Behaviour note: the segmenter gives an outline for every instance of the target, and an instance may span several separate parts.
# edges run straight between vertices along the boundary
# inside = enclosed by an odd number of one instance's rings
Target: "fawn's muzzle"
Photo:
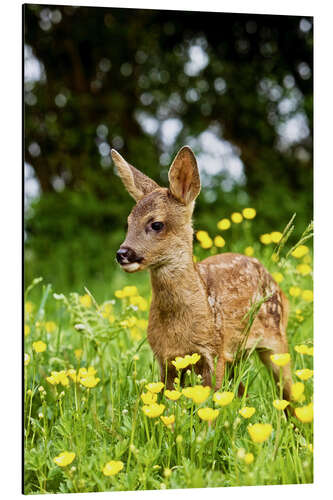
[[[126,247],[121,247],[117,252],[116,254],[116,258],[119,264],[123,266],[126,265],[130,264],[137,263],[139,264],[143,259],[144,258],[138,256],[135,251],[130,248]]]

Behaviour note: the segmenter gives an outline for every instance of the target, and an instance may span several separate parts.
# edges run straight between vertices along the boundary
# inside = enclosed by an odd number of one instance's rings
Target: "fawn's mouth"
[[[140,268],[140,263],[138,262],[134,262],[130,263],[122,264],[121,266],[124,271],[131,273],[138,271]]]

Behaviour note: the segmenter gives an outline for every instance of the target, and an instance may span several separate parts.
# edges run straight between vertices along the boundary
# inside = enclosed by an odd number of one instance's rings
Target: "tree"
[[[293,16],[244,15],[238,14],[157,11],[149,10],[28,5],[24,8],[25,42],[42,65],[45,77],[25,85],[25,160],[32,165],[41,188],[41,196],[27,222],[28,242],[36,249],[34,238],[43,231],[46,239],[55,244],[66,229],[59,221],[48,221],[55,209],[64,215],[73,210],[73,203],[81,206],[76,212],[76,226],[92,228],[101,235],[108,228],[120,229],[132,204],[111,166],[109,151],[113,146],[139,168],[165,186],[168,165],[178,148],[189,142],[197,153],[202,153],[202,134],[208,131],[215,137],[229,142],[243,163],[245,175],[230,183],[230,172],[221,170],[206,179],[207,196],[201,195],[197,218],[209,224],[208,214],[252,203],[262,212],[262,223],[280,227],[296,210],[300,230],[312,216],[312,19]],[[165,129],[170,123],[173,127],[174,141],[165,141]],[[296,130],[294,140],[287,140],[286,132]],[[37,213],[39,218],[45,214],[45,223],[37,222]],[[95,201],[86,205],[86,199]]]

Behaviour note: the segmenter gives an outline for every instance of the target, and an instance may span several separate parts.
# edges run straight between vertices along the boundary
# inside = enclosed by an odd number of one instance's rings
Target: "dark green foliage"
[[[42,274],[57,284],[73,285],[83,279],[111,276],[115,251],[123,239],[126,219],[133,203],[115,173],[108,156],[102,157],[98,147],[104,142],[117,149],[132,163],[162,185],[166,185],[168,168],[173,156],[181,146],[198,138],[204,131],[213,130],[216,136],[230,142],[245,166],[245,180],[227,192],[221,183],[229,178],[226,173],[210,176],[202,174],[206,186],[198,199],[195,226],[215,232],[216,220],[246,206],[254,206],[258,212],[256,233],[283,229],[293,213],[297,213],[295,238],[312,216],[312,19],[306,18],[308,30],[300,29],[301,17],[158,11],[126,9],[26,5],[24,9],[25,25],[25,42],[44,66],[46,77],[34,83],[28,82],[25,89],[25,159],[32,167],[42,192],[27,213],[26,236],[28,282],[33,276]],[[300,113],[305,117],[309,133],[284,148],[279,146],[278,126]],[[201,47],[209,60],[200,72],[183,71],[190,59],[189,49],[195,45]],[[163,141],[161,123],[169,118],[180,119],[181,129],[171,145]],[[157,120],[158,128],[150,133],[143,129],[138,118],[140,113]],[[290,96],[295,104],[292,109],[281,112],[281,102]],[[40,153],[32,157],[29,147],[33,142],[39,145]],[[205,152],[197,141],[193,146],[197,153]],[[103,130],[97,128],[102,124],[108,128]]]

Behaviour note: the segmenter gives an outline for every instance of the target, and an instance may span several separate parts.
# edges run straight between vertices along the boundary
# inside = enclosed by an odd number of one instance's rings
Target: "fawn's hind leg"
[[[270,319],[275,323],[278,318],[278,328],[270,328],[266,330],[266,334],[263,342],[261,346],[259,346],[258,352],[261,359],[268,369],[272,369],[276,383],[278,383],[280,378],[280,370],[282,370],[283,398],[289,401],[291,400],[291,392],[292,380],[290,362],[281,368],[273,363],[270,357],[273,354],[289,353],[286,331],[287,330],[289,305],[287,299],[281,290],[279,291],[278,297],[281,301],[272,299],[266,303]]]
[[[225,361],[223,355],[220,355],[217,361],[215,375],[216,377],[215,382],[215,386],[214,390],[216,391],[220,389],[222,384],[225,370]]]
[[[281,368],[273,363],[270,357],[272,354],[283,353],[288,352],[288,348],[281,346],[281,349],[258,349],[258,353],[262,362],[264,363],[269,370],[272,369],[274,377],[276,383],[278,383],[280,379],[280,370],[282,370],[283,397],[285,400],[290,401],[291,399],[291,393],[292,379],[291,372],[290,363],[289,363]]]

